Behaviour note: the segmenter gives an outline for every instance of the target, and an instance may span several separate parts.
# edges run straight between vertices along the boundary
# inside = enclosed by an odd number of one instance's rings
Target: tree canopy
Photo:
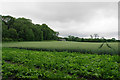
[[[49,26],[45,24],[39,25],[41,24],[36,24],[32,23],[32,20],[24,18],[15,18],[11,16],[2,16],[2,31],[3,29],[2,36],[2,40],[5,41],[35,41],[50,40],[57,40],[58,38],[58,34],[60,33],[56,32],[49,27],[47,27]]]

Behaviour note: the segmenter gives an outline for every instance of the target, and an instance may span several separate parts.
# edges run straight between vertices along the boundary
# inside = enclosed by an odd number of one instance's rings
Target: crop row
[[[81,54],[73,52],[74,53],[62,52],[53,52],[37,51],[25,50],[15,49],[3,48],[3,60],[8,61],[14,63],[20,64],[24,66],[28,67],[32,69],[32,68],[36,68],[40,70],[49,71],[50,74],[48,75],[52,75],[54,76],[46,77],[51,78],[65,78],[67,75],[67,78],[77,78],[82,76],[83,77],[89,79],[87,78],[96,79],[116,79],[116,80],[120,78],[119,66],[118,64],[120,63],[119,59],[120,57],[116,55],[110,56],[112,55],[106,55],[88,54]],[[54,73],[58,73],[59,75],[60,76],[53,75]],[[38,73],[37,73],[35,74],[40,74]],[[15,67],[14,69],[16,69]],[[29,76],[28,74],[27,76]],[[38,75],[37,76],[38,78]]]
[[[3,59],[3,64],[2,69],[3,67],[2,74],[3,72],[2,79],[4,80],[9,79],[13,80],[13,79],[17,80],[18,79],[25,79],[23,80],[28,79],[35,79],[33,80],[40,79],[53,79],[54,78],[55,79],[60,78],[58,79],[62,78],[60,79],[67,78],[71,78],[73,77],[68,74],[62,73],[59,71],[58,70],[55,74],[53,71],[41,69],[31,68],[31,67],[18,64],[5,62]]]
[[[54,51],[61,52],[65,51],[70,52],[75,52],[88,53],[95,54],[93,53],[102,54],[118,54],[118,43],[108,43],[110,47],[106,47],[108,46],[105,44],[100,48],[98,47],[100,47],[102,43],[94,43],[90,42],[92,43],[84,42],[70,42],[68,41],[64,42],[54,41],[51,41],[47,42],[19,42],[7,43],[3,43],[3,47],[8,47],[17,48],[21,49],[20,48],[24,49],[35,50],[42,51],[40,50],[45,51]]]

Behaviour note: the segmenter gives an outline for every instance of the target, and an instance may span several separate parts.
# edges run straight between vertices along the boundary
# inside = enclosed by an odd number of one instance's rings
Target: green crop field
[[[63,51],[74,52],[89,53],[105,54],[117,54],[118,52],[118,43],[116,42],[108,43],[112,48],[107,47],[107,46],[105,43],[102,48],[99,49],[99,48],[102,43],[88,42],[78,42],[62,41],[46,41],[42,42],[17,42],[7,43],[3,43],[3,47],[7,47],[22,48],[34,50],[38,50],[49,51],[59,51],[59,52]]]
[[[53,80],[54,79],[58,79],[63,80],[63,78],[69,79],[68,78],[72,79],[92,80],[116,80],[120,79],[120,57],[118,54],[117,56],[118,50],[118,42],[108,43],[112,48],[108,48],[106,44],[105,43],[101,49],[99,49],[99,46],[103,43],[98,43],[80,42],[60,41],[47,41],[39,42],[35,41],[37,42],[6,42],[1,45],[3,46],[2,53],[2,70],[3,80],[10,79],[49,79]]]
[[[29,79],[27,78],[35,79],[39,78],[40,79],[61,79],[65,78],[78,79],[91,79],[98,80],[103,79],[116,80],[120,79],[119,65],[120,65],[119,60],[120,56],[116,55],[106,55],[88,54],[82,54],[74,52],[73,53],[63,52],[56,52],[38,51],[27,50],[21,49],[3,48],[3,54],[2,52],[3,58],[3,67],[2,65],[3,71],[3,79],[16,79],[20,78]]]

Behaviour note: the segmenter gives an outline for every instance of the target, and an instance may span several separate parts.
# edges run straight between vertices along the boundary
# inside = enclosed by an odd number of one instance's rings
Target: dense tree
[[[15,29],[11,28],[8,30],[9,36],[9,38],[13,38],[11,39],[16,40],[18,37],[17,31]]]
[[[44,24],[40,25],[41,24],[33,24],[31,20],[30,19],[22,18],[17,18],[17,19],[13,17],[9,16],[2,16],[2,28],[3,32],[2,35],[3,41],[9,40],[8,41],[14,40],[23,41],[34,41],[32,40],[36,41],[49,40],[57,40],[58,38],[58,32],[56,32],[49,28],[48,25]]]
[[[43,32],[43,39],[46,40],[53,40],[57,39],[56,36],[58,36],[58,32],[55,32],[51,29],[45,24],[42,24],[41,26],[42,28],[41,29]]]
[[[7,25],[8,29],[11,28],[12,28],[12,24],[14,23],[15,19],[14,17],[8,16],[2,16],[2,22],[6,24],[4,25]]]
[[[41,29],[41,25],[37,24],[33,26],[35,26],[33,29],[34,34],[35,38],[33,38],[37,41],[42,41],[43,39],[43,31]]]
[[[33,41],[34,39],[34,34],[32,30],[33,29],[26,29],[25,32],[25,40],[28,41]]]
[[[19,39],[17,40],[21,41],[24,41],[25,39],[25,34],[23,30],[22,30],[18,32],[18,35]]]
[[[1,21],[2,19],[2,40],[5,41],[13,41],[11,40],[15,41],[13,40],[22,41],[35,41],[50,40],[54,40],[61,39],[59,36],[58,38],[59,32],[56,32],[50,28],[47,24],[41,24],[43,25],[38,24],[34,24],[33,25],[32,20],[24,18],[17,18],[17,19],[11,16],[2,16]],[[99,39],[99,38],[98,34],[94,34],[94,35],[90,35],[91,37],[90,39],[81,38],[73,36],[69,35],[71,36],[68,36],[68,38],[63,38],[66,39],[68,41],[86,42],[104,42],[104,39]],[[114,38],[111,39],[108,39],[105,41],[112,42],[119,41]],[[95,37],[94,39],[93,36]]]
[[[9,34],[7,25],[4,24],[6,23],[2,23],[2,30],[3,34],[2,32],[2,37],[5,38],[9,37]]]

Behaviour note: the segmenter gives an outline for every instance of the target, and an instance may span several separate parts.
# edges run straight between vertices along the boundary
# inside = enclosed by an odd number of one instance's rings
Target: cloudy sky
[[[79,37],[90,37],[90,35],[97,34],[99,34],[100,37],[112,38],[113,37],[118,38],[118,6],[117,2],[1,2],[0,5],[0,14],[5,15],[10,15],[14,17],[23,17],[31,19],[33,23],[38,24],[46,23],[49,27],[55,31],[57,31],[61,34],[58,35],[61,36],[65,37],[69,35],[71,35]]]

